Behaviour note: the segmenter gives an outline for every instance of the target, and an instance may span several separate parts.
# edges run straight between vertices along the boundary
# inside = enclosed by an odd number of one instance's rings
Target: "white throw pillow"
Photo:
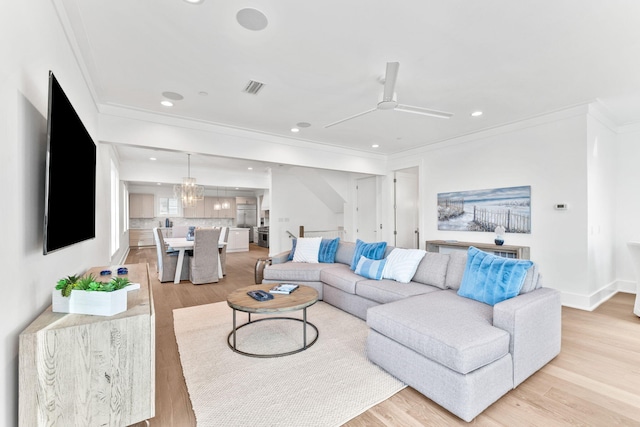
[[[383,272],[383,278],[388,279],[392,279],[401,283],[407,283],[411,281],[417,269],[419,264],[426,253],[426,251],[418,249],[408,249],[394,248],[387,257],[385,266]]]
[[[293,262],[314,263],[319,263],[318,258],[321,241],[323,237],[311,237],[309,238],[298,238],[296,244],[296,248],[294,253]]]

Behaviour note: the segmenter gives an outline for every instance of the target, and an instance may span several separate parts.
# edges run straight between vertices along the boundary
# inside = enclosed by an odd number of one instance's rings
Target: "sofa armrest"
[[[270,265],[272,261],[271,258],[260,258],[256,260],[256,262],[254,270],[254,276],[255,284],[262,284],[262,283],[264,276],[264,268],[268,265]]]
[[[518,296],[499,303],[494,306],[493,319],[494,326],[507,331],[510,335],[510,351],[512,355],[514,367],[514,388],[560,353],[561,343],[561,299],[559,291],[549,288],[541,288]]]
[[[272,260],[271,264],[279,264],[287,262],[289,257],[290,251],[285,251],[272,256],[269,258]]]

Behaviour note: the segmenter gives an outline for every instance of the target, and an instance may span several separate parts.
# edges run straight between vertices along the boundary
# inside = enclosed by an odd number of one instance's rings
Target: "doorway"
[[[358,179],[356,183],[356,190],[357,194],[356,201],[357,220],[356,225],[356,238],[366,242],[375,242],[377,237],[376,228],[377,196],[376,187],[376,176]]]
[[[419,175],[419,170],[417,166],[411,168],[395,171],[394,176],[394,246],[401,248],[416,249],[420,248],[419,225],[419,193],[418,189]]]

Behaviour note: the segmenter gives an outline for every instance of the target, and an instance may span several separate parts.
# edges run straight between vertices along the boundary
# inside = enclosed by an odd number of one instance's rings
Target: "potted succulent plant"
[[[68,276],[59,280],[52,294],[52,311],[56,312],[110,316],[125,311],[127,307],[127,286],[132,285],[127,277],[113,277],[107,282],[98,281],[92,274],[84,277]]]

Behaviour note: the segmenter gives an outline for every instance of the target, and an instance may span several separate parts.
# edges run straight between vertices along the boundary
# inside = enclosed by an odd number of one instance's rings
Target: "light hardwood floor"
[[[563,307],[562,352],[554,360],[486,410],[470,424],[484,426],[640,426],[640,319],[632,314],[634,295],[619,293],[592,312]],[[249,252],[227,254],[227,276],[217,284],[197,285],[184,281],[177,285],[158,282],[157,277],[151,278],[156,314],[156,417],[150,420],[151,426],[184,427],[196,425],[183,376],[173,329],[173,309],[222,301],[230,291],[254,283],[253,268],[257,258],[267,256],[267,250],[251,243]],[[375,426],[434,426],[469,425],[409,387],[347,423],[346,427]],[[148,262],[153,273],[156,265],[154,248],[131,250],[126,263]]]

